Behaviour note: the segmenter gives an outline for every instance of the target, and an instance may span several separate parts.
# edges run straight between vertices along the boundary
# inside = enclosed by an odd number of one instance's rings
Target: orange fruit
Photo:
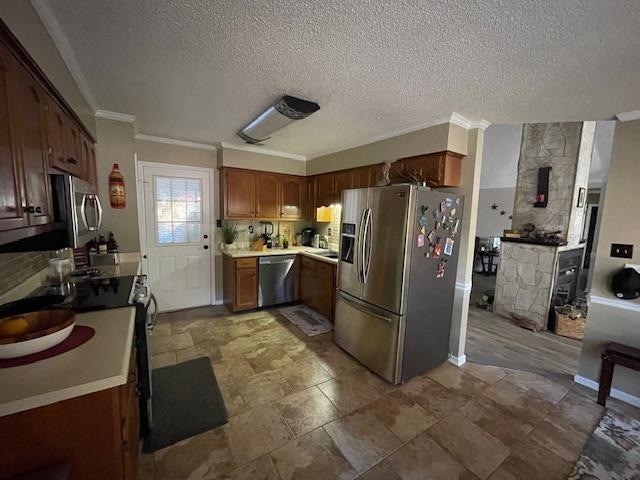
[[[0,323],[0,337],[16,337],[21,336],[29,332],[29,324],[25,317],[19,316],[15,316],[17,317],[12,317]]]

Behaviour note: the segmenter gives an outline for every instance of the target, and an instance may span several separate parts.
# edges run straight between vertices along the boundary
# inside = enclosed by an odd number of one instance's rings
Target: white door
[[[144,217],[146,249],[143,253],[143,265],[151,288],[158,301],[159,311],[167,311],[212,304],[211,223],[210,193],[212,172],[205,169],[191,169],[187,167],[161,166],[142,165],[142,176],[144,188]]]

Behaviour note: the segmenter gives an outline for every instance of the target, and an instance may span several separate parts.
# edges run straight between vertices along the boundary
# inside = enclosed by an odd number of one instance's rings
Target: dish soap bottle
[[[114,162],[112,170],[109,176],[109,194],[111,207],[117,209],[124,209],[126,206],[126,201],[125,190],[124,177],[119,170],[119,164]]]
[[[107,242],[107,252],[110,253],[117,253],[118,251],[118,245],[115,239],[113,232],[109,232],[109,239]]]

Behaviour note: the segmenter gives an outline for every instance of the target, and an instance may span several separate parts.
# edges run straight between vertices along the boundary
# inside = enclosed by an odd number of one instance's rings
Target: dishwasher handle
[[[296,255],[285,255],[287,256],[267,257],[259,257],[259,265],[282,264],[289,263],[295,261]]]

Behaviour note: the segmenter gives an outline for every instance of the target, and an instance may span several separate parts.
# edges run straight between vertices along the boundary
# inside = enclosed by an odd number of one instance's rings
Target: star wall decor
[[[498,205],[494,203],[491,205],[491,209],[493,210],[497,210],[498,209]]]
[[[506,213],[506,211],[502,210],[500,212],[501,217],[502,215],[503,217]]]

